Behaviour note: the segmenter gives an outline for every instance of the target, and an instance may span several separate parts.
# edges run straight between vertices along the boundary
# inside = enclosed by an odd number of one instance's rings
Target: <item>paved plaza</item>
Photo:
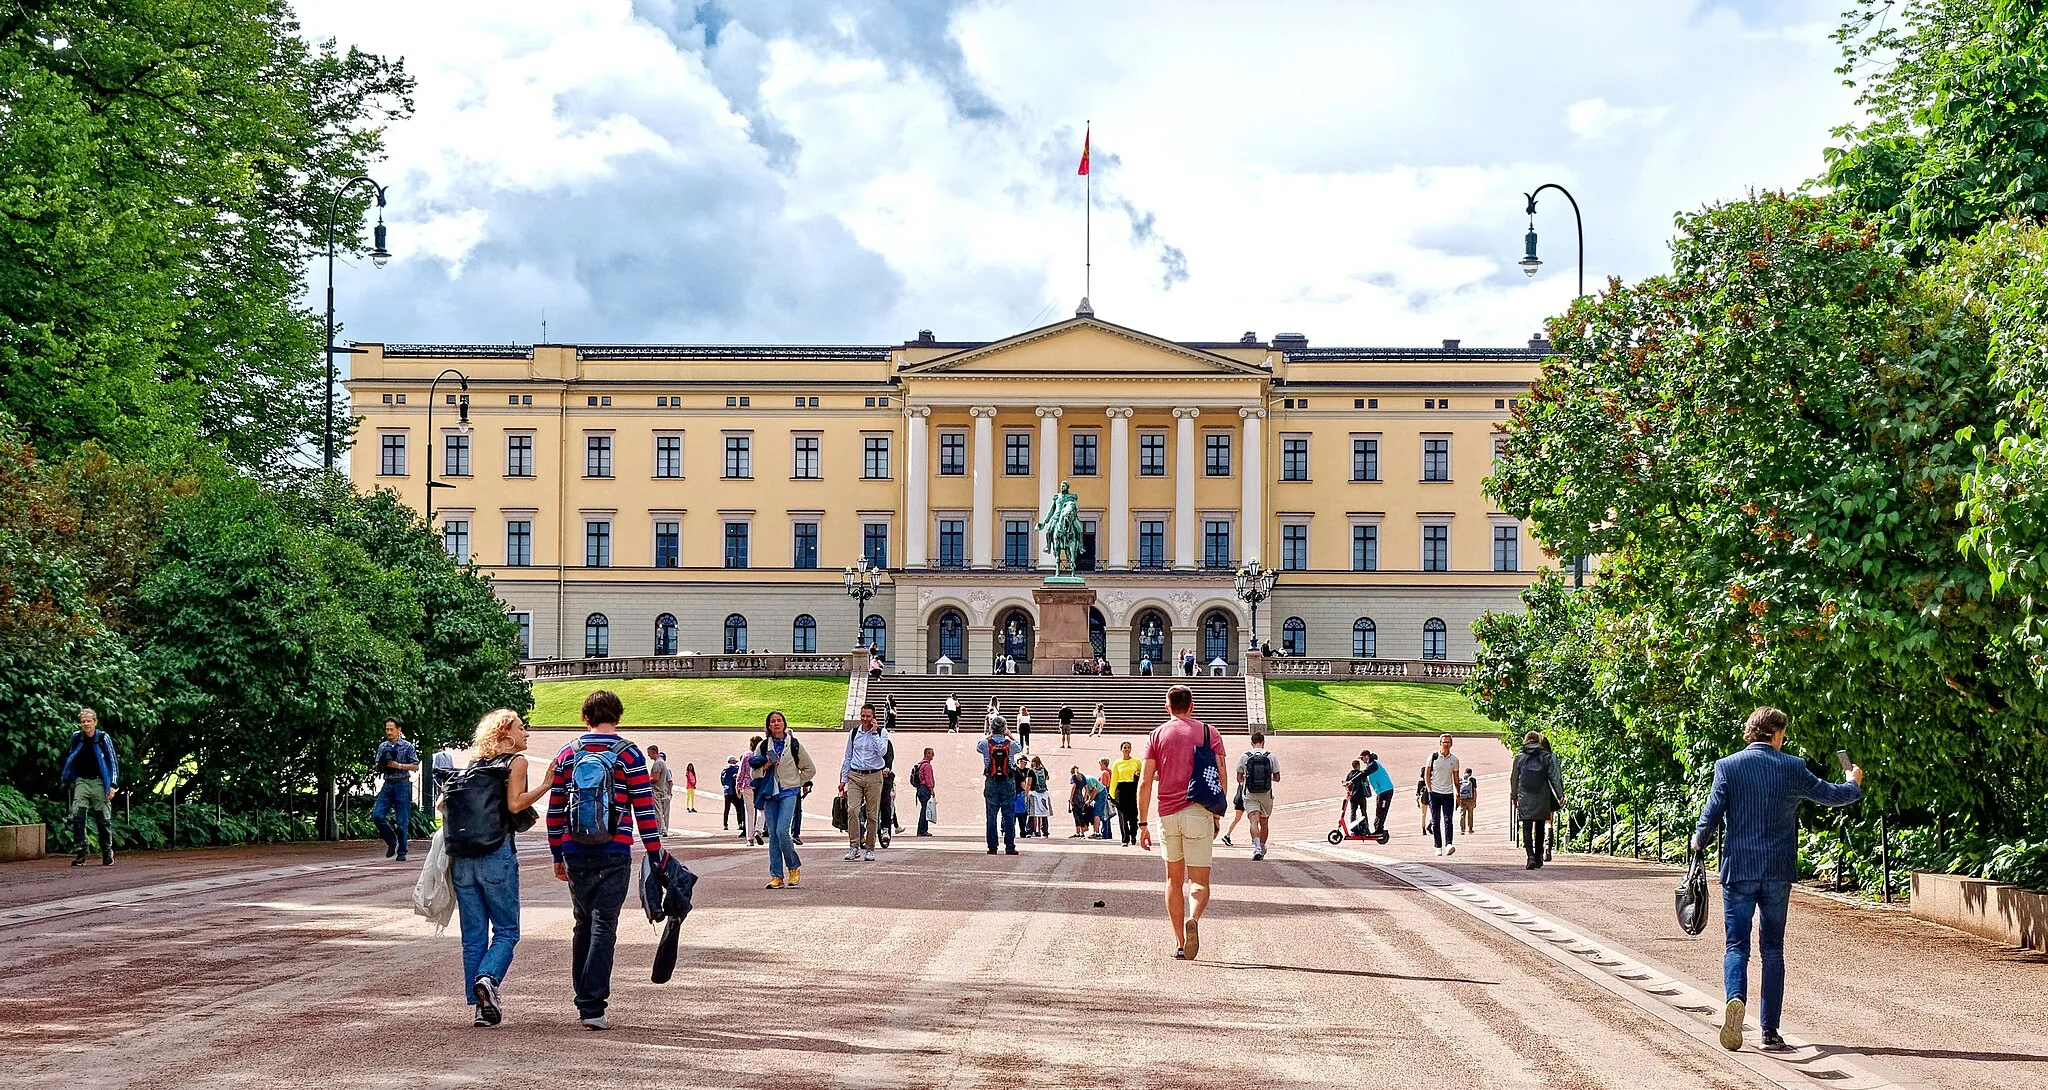
[[[898,736],[899,768],[929,743],[939,752],[941,836],[900,838],[873,863],[845,863],[821,792],[807,806],[802,888],[766,891],[765,854],[720,831],[714,792],[683,813],[679,769],[693,761],[708,785],[742,735],[654,732],[679,774],[671,849],[702,876],[673,982],[648,983],[656,931],[627,905],[607,1034],[580,1031],[569,999],[567,890],[552,880],[541,836],[522,837],[523,938],[505,988],[506,1025],[491,1031],[469,1027],[455,929],[437,937],[407,904],[417,867],[384,862],[372,844],[316,845],[127,856],[118,867],[71,870],[62,858],[0,868],[0,1057],[9,1087],[255,1087],[592,1086],[1313,1087],[1378,1085],[1484,1087],[2048,1086],[2048,962],[1881,910],[1799,896],[1793,908],[1786,1035],[1805,1045],[1785,1059],[1715,1049],[1705,1017],[1683,1009],[1698,994],[1719,1002],[1719,914],[1703,938],[1684,937],[1670,911],[1673,870],[1625,861],[1568,856],[1533,874],[1506,841],[1501,796],[1509,755],[1492,739],[1461,738],[1458,751],[1482,773],[1480,827],[1450,860],[1435,858],[1405,795],[1394,806],[1389,847],[1328,846],[1339,777],[1362,744],[1376,748],[1395,770],[1417,768],[1432,738],[1282,737],[1273,745],[1284,767],[1270,858],[1219,847],[1218,889],[1197,963],[1176,963],[1161,910],[1158,854],[1068,838],[1062,817],[1014,858],[983,854],[974,734]],[[1091,766],[1118,741],[1081,738],[1065,752],[1040,737],[1048,767]],[[837,756],[836,735],[808,731],[824,762]],[[535,735],[534,752],[551,752],[563,735]]]

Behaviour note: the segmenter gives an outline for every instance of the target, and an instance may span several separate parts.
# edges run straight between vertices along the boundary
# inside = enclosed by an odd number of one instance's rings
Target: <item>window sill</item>
[[[473,474],[467,473],[448,473],[444,472],[438,479],[445,480],[467,480],[472,479]]]
[[[746,481],[754,479],[751,475],[738,476],[732,475],[724,475],[719,479],[726,480]]]
[[[687,479],[681,475],[669,476],[657,475],[650,477],[650,481],[679,481]]]
[[[1374,477],[1354,477],[1350,479],[1350,483],[1383,483],[1382,479]]]
[[[1280,483],[1313,483],[1313,479],[1305,477],[1295,478],[1283,477]]]
[[[503,479],[508,480],[531,480],[536,479],[536,475],[531,473],[521,474],[516,474],[508,473],[503,475]]]
[[[1444,484],[1455,483],[1449,478],[1421,478],[1418,483],[1446,483]]]
[[[884,483],[892,481],[893,478],[884,476],[880,477],[864,476],[858,479],[865,482],[879,482]]]
[[[614,475],[608,474],[596,475],[585,473],[581,479],[588,480],[613,480],[617,479]]]
[[[810,476],[794,475],[788,479],[792,481],[822,481],[822,476],[815,475]]]
[[[391,479],[409,479],[409,474],[405,473],[391,473],[379,472],[376,477]]]

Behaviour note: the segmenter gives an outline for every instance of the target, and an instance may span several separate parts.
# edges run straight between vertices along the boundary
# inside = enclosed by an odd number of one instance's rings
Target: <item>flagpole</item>
[[[1092,168],[1089,173],[1085,174],[1084,223],[1084,299],[1092,299]],[[1092,118],[1085,123],[1088,127],[1087,131],[1092,132]]]

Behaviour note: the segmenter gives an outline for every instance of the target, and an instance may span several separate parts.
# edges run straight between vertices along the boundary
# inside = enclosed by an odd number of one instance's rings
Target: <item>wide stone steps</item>
[[[1058,733],[1058,711],[1063,704],[1074,708],[1074,731],[1085,734],[1091,724],[1095,703],[1104,704],[1108,730],[1114,733],[1146,733],[1166,718],[1165,693],[1173,684],[1186,684],[1194,691],[1194,715],[1224,731],[1246,731],[1248,716],[1243,677],[1180,677],[989,675],[960,676],[887,674],[869,683],[866,698],[881,708],[891,694],[897,699],[899,729],[943,730],[946,725],[944,702],[950,693],[961,703],[961,729],[980,733],[990,697],[998,698],[1005,718],[1013,725],[1020,706],[1031,711],[1034,740]]]

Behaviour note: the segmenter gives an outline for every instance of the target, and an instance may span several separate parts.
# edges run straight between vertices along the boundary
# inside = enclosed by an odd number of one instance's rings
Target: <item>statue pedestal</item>
[[[1096,600],[1096,592],[1075,579],[1071,584],[1048,579],[1046,585],[1033,589],[1033,597],[1038,609],[1038,620],[1033,653],[1034,672],[1051,675],[1067,675],[1073,673],[1075,661],[1094,661],[1095,652],[1089,637],[1089,613]]]

